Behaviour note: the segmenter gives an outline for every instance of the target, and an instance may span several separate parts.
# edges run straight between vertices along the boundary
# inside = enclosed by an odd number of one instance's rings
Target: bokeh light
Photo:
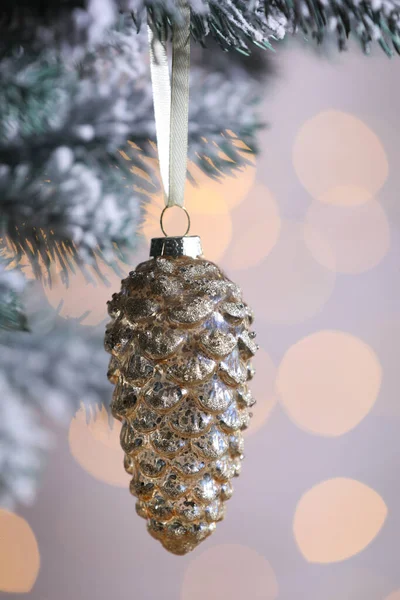
[[[190,212],[192,224],[191,234],[195,235],[199,235],[201,238],[204,256],[209,260],[219,263],[226,251],[232,239],[232,219],[225,200],[220,199],[219,204],[227,210],[218,214],[206,214]],[[190,204],[188,201],[188,208],[190,211]]]
[[[246,199],[247,204],[248,194],[252,190],[256,177],[255,156],[251,154],[246,154],[246,158],[251,164],[242,167],[231,175],[223,177],[217,180],[212,179],[206,174],[193,162],[189,162],[189,170],[197,185],[194,185],[187,179],[186,186],[186,196],[192,205],[192,209],[198,212],[205,209],[208,213],[207,205],[212,211],[217,209],[209,204],[206,199],[209,195],[215,198],[224,197],[230,209],[234,208],[240,204]]]
[[[242,287],[246,290],[245,300],[252,306],[260,320],[276,324],[292,324],[302,322],[318,313],[330,297],[333,291],[335,283],[335,273],[319,264],[312,256],[304,241],[303,228],[301,224],[289,221],[283,221],[279,238],[277,243],[265,260],[255,268],[247,270],[241,280]],[[329,247],[321,239],[321,245],[332,260]]]
[[[126,275],[130,269],[128,265],[118,262],[120,273],[116,273],[112,268],[104,263],[99,263],[99,267],[102,273],[107,279],[107,283],[100,280],[94,272],[90,269],[92,281],[88,279],[78,268],[75,273],[70,272],[68,285],[64,284],[59,276],[55,275],[51,287],[43,286],[49,304],[56,309],[59,308],[59,315],[65,318],[79,318],[86,314],[81,323],[87,326],[93,326],[97,325],[107,318],[107,301],[111,299],[112,294],[120,290],[122,277]]]
[[[245,269],[259,264],[270,252],[277,242],[281,227],[281,223],[277,201],[265,185],[256,184],[252,189],[244,205],[238,208],[234,214],[234,236],[224,259],[224,264],[231,270]]]
[[[257,403],[251,409],[253,416],[250,422],[249,428],[243,432],[245,437],[253,434],[260,430],[265,424],[273,409],[277,403],[277,396],[275,392],[275,381],[277,368],[269,354],[264,349],[260,348],[252,360],[252,364],[256,371],[256,376],[250,383],[251,392]]]
[[[160,227],[160,216],[164,206],[164,200],[163,195],[160,191],[158,194],[154,194],[150,196],[145,206],[143,223],[141,228],[141,232],[149,242],[153,237],[158,237],[163,236]],[[166,230],[169,232],[170,225],[171,225],[170,221],[172,218],[171,211],[167,211],[165,215],[164,225]],[[182,226],[182,234],[185,229],[185,224],[182,219],[182,223],[178,224]],[[184,215],[181,215],[183,220]]]
[[[307,561],[315,563],[329,563],[343,561],[357,554],[367,547],[377,535],[383,526],[387,515],[387,508],[384,501],[377,492],[361,482],[347,478],[334,478],[319,483],[305,493],[297,504],[293,524],[294,536],[301,552]]]
[[[385,599],[386,600],[400,600],[400,589],[399,589],[390,593]]]
[[[373,196],[367,192],[364,188],[354,185],[338,185],[338,186],[331,188],[325,192],[322,196],[316,199],[320,201],[324,204],[330,205],[334,205],[348,208],[358,206],[373,199]]]
[[[4,509],[0,509],[0,591],[12,593],[25,593],[30,592],[34,585],[38,575],[40,567],[40,557],[39,550],[36,538],[29,524],[21,517]]]
[[[305,189],[316,199],[323,203],[350,206],[360,205],[374,197],[384,183],[388,175],[388,162],[385,151],[379,138],[364,122],[352,115],[340,111],[328,110],[320,113],[305,122],[300,129],[296,137],[293,148],[293,160],[295,171]],[[351,193],[343,193],[343,188],[348,188]]]
[[[276,383],[276,390],[282,403],[290,418],[301,428],[312,433],[325,436],[339,436],[354,428],[370,411],[378,396],[382,378],[382,369],[378,358],[372,349],[360,339],[346,332],[325,330],[314,333],[302,339],[290,347],[284,356],[278,368]]]
[[[204,598],[226,598],[230,600],[258,599],[267,600],[274,600],[278,594],[278,584],[274,573],[268,561],[253,549],[244,545],[234,544],[215,546],[198,555],[190,562],[185,574],[182,587],[181,600],[204,600]]]
[[[88,473],[100,481],[116,486],[127,487],[129,478],[123,467],[123,452],[120,446],[119,439],[121,426],[119,422],[113,419],[109,420],[109,416],[105,408],[89,411],[82,405],[71,422],[69,430],[69,445],[71,453],[80,466]]]
[[[307,246],[314,257],[319,263],[327,268],[337,272],[351,274],[364,272],[376,266],[384,257],[388,251],[390,244],[390,229],[386,214],[378,202],[372,201],[367,204],[355,207],[324,206],[318,203],[313,203],[307,212],[304,230],[304,236]],[[321,235],[332,250],[329,254],[321,244]],[[319,236],[315,236],[315,231],[319,231]]]

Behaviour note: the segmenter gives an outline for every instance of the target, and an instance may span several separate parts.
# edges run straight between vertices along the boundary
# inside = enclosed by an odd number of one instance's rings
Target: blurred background
[[[268,124],[258,135],[260,151],[241,171],[219,182],[197,172],[198,187],[188,184],[187,203],[192,219],[192,233],[201,234],[206,257],[217,262],[243,290],[245,300],[255,309],[259,352],[255,359],[257,374],[251,385],[257,401],[251,426],[246,432],[246,458],[225,518],[213,536],[185,558],[169,555],[147,534],[144,522],[135,513],[135,501],[128,492],[129,476],[123,471],[118,422],[110,423],[105,407],[85,409],[85,390],[75,389],[78,411],[65,425],[46,424],[54,439],[35,499],[29,506],[16,502],[0,510],[0,597],[10,599],[21,593],[31,600],[107,599],[114,598],[193,600],[221,598],[259,600],[400,600],[398,542],[400,535],[400,418],[398,358],[400,354],[400,232],[398,114],[400,63],[376,49],[366,58],[354,45],[344,54],[321,52],[290,39],[269,56],[271,74],[262,84],[261,120]],[[60,319],[81,318],[80,326],[89,336],[105,323],[107,299],[119,288],[121,275],[104,265],[108,283],[88,282],[80,272],[70,274],[68,289],[54,270],[52,287],[44,285],[40,301],[59,311]],[[144,209],[141,241],[129,256],[130,264],[118,263],[123,274],[147,257],[150,238],[158,234],[158,217],[163,198],[156,192]],[[171,214],[169,227],[179,227],[179,216]],[[24,361],[16,355],[17,369],[23,375]],[[33,281],[28,266],[24,274]]]

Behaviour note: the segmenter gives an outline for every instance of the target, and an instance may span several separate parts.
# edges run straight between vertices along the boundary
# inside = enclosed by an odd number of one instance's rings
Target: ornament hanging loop
[[[185,236],[189,233],[190,225],[190,219],[187,211],[184,207],[184,198],[187,169],[189,101],[190,41],[191,14],[188,0],[177,0],[177,5],[181,13],[181,21],[172,26],[172,66],[170,75],[167,51],[167,39],[166,30],[162,31],[160,36],[150,18],[148,24],[151,76],[152,82],[157,144],[161,176],[166,206],[161,214],[160,223],[163,234],[168,237],[163,226],[163,218],[166,208],[177,206],[183,209],[187,216],[188,224]]]
[[[163,221],[166,211],[174,206],[181,209],[185,212],[187,220],[187,227],[185,232],[183,235],[183,237],[187,236],[190,230],[191,224],[190,216],[188,211],[187,210],[184,206],[174,205],[169,205],[165,206],[161,213],[160,218],[160,225],[162,232],[163,233],[165,237],[169,237],[169,235],[166,231],[163,224]]]

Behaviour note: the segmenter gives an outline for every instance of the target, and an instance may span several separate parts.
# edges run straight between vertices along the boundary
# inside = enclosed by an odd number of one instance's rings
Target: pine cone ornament
[[[181,556],[192,550],[215,530],[217,522],[224,518],[226,502],[232,495],[232,477],[239,475],[243,453],[243,430],[247,428],[251,415],[249,409],[255,403],[246,383],[254,374],[250,361],[257,348],[250,327],[253,320],[252,312],[242,300],[240,288],[230,281],[216,265],[202,258],[199,237],[194,236],[183,238],[156,238],[152,243],[151,259],[141,264],[122,281],[121,291],[113,296],[109,303],[109,313],[112,319],[106,330],[105,348],[111,355],[108,377],[115,384],[112,405],[113,416],[122,421],[121,445],[125,453],[125,468],[132,476],[130,490],[137,498],[137,513],[147,520],[148,531],[170,552]]]

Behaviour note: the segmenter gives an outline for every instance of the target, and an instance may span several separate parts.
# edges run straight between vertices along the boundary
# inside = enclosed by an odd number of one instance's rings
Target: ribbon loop
[[[182,23],[174,25],[172,33],[172,68],[171,79],[169,73],[166,34],[160,40],[149,21],[148,27],[150,54],[151,72],[158,152],[166,206],[178,206],[183,207],[187,165],[188,134],[189,92],[190,53],[190,8],[185,0],[180,0],[179,4],[181,9]]]

